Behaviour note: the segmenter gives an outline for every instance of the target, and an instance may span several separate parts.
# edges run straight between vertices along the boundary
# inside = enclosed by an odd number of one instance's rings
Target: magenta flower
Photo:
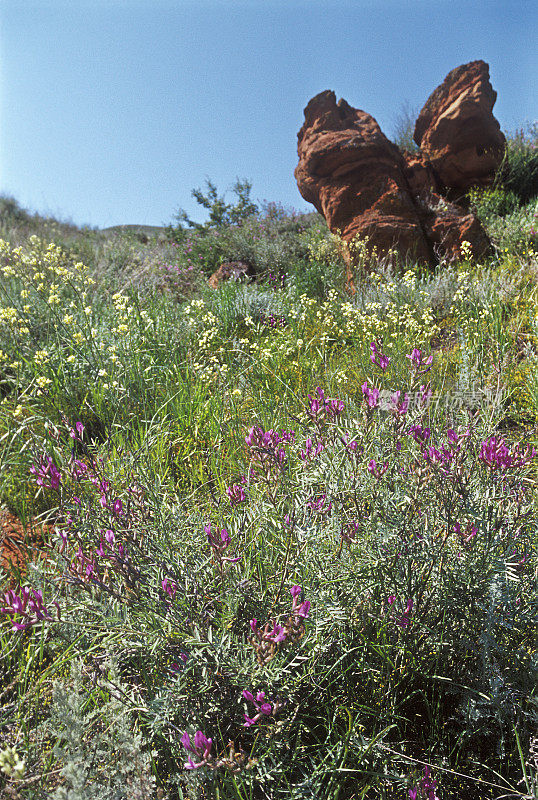
[[[391,399],[392,403],[392,413],[399,417],[403,416],[406,414],[409,407],[409,396],[406,392],[404,395],[403,400],[400,400],[401,396],[401,391],[398,390],[393,394]]]
[[[212,549],[214,554],[220,562],[226,562],[235,563],[240,561],[240,557],[235,557],[235,558],[223,555],[231,543],[231,539],[226,529],[220,529],[216,528],[214,532],[210,523],[204,524],[204,532],[206,533],[208,541]]]
[[[232,484],[231,486],[227,487],[226,492],[232,506],[235,506],[247,499],[247,496],[242,486],[238,484]]]
[[[361,388],[362,389],[362,393],[367,404],[369,410],[371,410],[378,407],[379,403],[379,397],[380,393],[378,389],[374,387],[369,388],[367,382],[364,382]]]
[[[523,453],[519,445],[515,445],[511,450],[502,438],[498,439],[494,436],[483,442],[481,446],[479,457],[490,469],[504,471],[509,468],[523,466],[530,462],[538,453],[538,451],[529,445]]]
[[[373,342],[370,344],[371,354],[370,359],[374,365],[378,366],[384,371],[388,366],[390,361],[389,357],[382,353],[379,342]]]
[[[41,590],[34,590],[27,586],[16,590],[7,590],[4,595],[5,606],[0,607],[0,613],[6,614],[12,620],[12,631],[23,630],[36,624],[43,619],[49,621],[53,618],[43,604],[43,596]]]
[[[181,738],[181,743],[189,752],[194,754],[200,760],[199,763],[195,763],[190,755],[184,768],[189,769],[197,769],[202,767],[208,765],[212,758],[211,753],[212,743],[212,739],[207,737],[199,730],[194,737],[194,744],[192,744],[189,735],[185,732]]]
[[[297,617],[304,618],[308,617],[311,604],[309,600],[300,603],[300,599],[302,592],[302,588],[296,584],[290,590],[292,597],[292,614],[296,615]]]
[[[329,513],[332,507],[332,500],[327,505],[326,498],[326,494],[324,494],[316,500],[315,498],[311,498],[305,505],[312,511],[316,513],[322,514]]]
[[[61,483],[61,475],[53,460],[50,456],[41,456],[39,464],[35,464],[30,467],[30,473],[36,476],[36,483],[40,486],[58,491]]]
[[[69,433],[70,437],[77,441],[81,441],[83,434],[84,430],[84,426],[81,422],[77,422],[74,429],[70,429]]]
[[[367,470],[378,480],[383,476],[388,469],[388,462],[384,462],[384,464],[378,466],[375,460],[371,459],[368,464]]]
[[[418,444],[425,444],[431,436],[431,429],[427,427],[425,428],[418,424],[415,424],[409,428],[408,432]]]
[[[123,511],[123,504],[121,500],[122,499],[116,498],[113,503],[112,506],[112,511],[114,515],[118,516],[122,515]]]
[[[396,624],[400,627],[404,628],[409,626],[411,621],[411,615],[413,608],[413,602],[410,598],[407,603],[405,611],[400,618],[395,619]]]
[[[411,360],[411,366],[414,370],[416,374],[424,374],[430,371],[433,360],[433,355],[430,355],[426,360],[422,351],[416,348],[413,348],[412,352],[405,357]]]
[[[173,600],[177,591],[177,586],[176,582],[165,577],[161,583],[163,589],[168,596]]]
[[[257,712],[253,718],[250,718],[246,713],[244,716],[245,721],[243,725],[245,727],[249,727],[255,724],[264,716],[268,716],[272,713],[273,708],[270,702],[265,701],[265,692],[261,691],[256,694],[256,698],[249,690],[243,690],[242,694],[244,699],[254,704]]]
[[[344,402],[337,399],[326,398],[323,390],[318,386],[316,389],[317,396],[308,395],[309,405],[309,416],[315,421],[322,419],[333,420],[343,412],[344,408]]]
[[[303,461],[312,460],[316,459],[321,453],[324,449],[324,446],[321,442],[315,445],[311,437],[307,437],[304,450],[299,451],[299,456]]]
[[[428,406],[433,395],[429,382],[428,384],[420,386],[419,393],[419,404],[426,407]]]

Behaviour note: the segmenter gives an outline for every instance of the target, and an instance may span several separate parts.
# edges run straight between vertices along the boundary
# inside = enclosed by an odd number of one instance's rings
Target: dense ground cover
[[[431,274],[406,263],[397,271],[358,269],[355,297],[344,294],[341,246],[316,215],[299,215],[269,204],[262,212],[216,218],[200,230],[177,227],[171,239],[142,242],[135,234],[104,235],[28,215],[12,201],[2,200],[0,331],[0,494],[2,503],[26,523],[36,518],[53,526],[43,559],[1,572],[0,791],[12,798],[427,798],[535,797],[537,792],[536,581],[538,356],[536,200],[517,195],[517,183],[472,196],[496,246],[490,260],[480,265],[466,257]],[[258,270],[255,283],[206,288],[206,277],[224,259],[246,259]]]

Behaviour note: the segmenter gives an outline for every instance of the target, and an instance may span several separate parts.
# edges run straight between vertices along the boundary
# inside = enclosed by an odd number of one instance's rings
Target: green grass
[[[141,241],[128,231],[109,236],[30,216],[11,201],[3,205],[0,300],[0,502],[26,522],[36,516],[54,524],[45,560],[30,565],[21,585],[43,592],[41,619],[9,613],[13,594],[1,600],[0,791],[16,798],[250,798],[408,798],[410,788],[424,786],[427,764],[444,799],[536,796],[536,459],[532,457],[538,402],[537,259],[531,230],[535,204],[509,209],[476,194],[497,253],[487,264],[463,260],[430,273],[407,264],[405,271],[358,276],[356,296],[345,295],[340,245],[315,215],[298,216],[273,207],[243,223],[186,235],[176,245],[156,239]],[[257,270],[257,281],[209,290],[205,279],[221,261],[247,259]],[[214,742],[205,766],[189,771],[181,736],[201,731]],[[412,401],[398,413],[367,408],[366,386],[387,398],[398,389]],[[249,727],[257,708],[244,692],[265,692],[271,708]],[[281,626],[285,640],[267,645],[255,632]],[[385,370],[371,363],[372,341],[390,360]],[[412,349],[434,357],[431,366],[412,367]],[[17,576],[2,572],[0,586],[18,590]],[[428,385],[433,395],[429,404],[417,400]],[[304,619],[296,610],[305,600],[312,603]],[[32,625],[18,631],[11,624],[24,619]],[[292,599],[293,586],[302,586],[301,601]]]

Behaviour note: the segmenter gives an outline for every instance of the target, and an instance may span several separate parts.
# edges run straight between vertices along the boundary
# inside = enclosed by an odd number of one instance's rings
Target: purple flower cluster
[[[278,624],[274,618],[260,629],[257,619],[251,619],[250,626],[253,634],[249,641],[256,651],[259,664],[264,664],[272,659],[280,646],[285,642],[297,642],[304,634],[304,621],[309,615],[311,604],[309,600],[301,601],[302,588],[296,584],[290,590],[292,597],[292,606],[291,611],[284,625]]]
[[[426,358],[422,351],[416,348],[413,348],[411,354],[405,355],[411,362],[410,366],[414,371],[416,375],[424,374],[430,371],[433,360],[433,355],[431,355]]]
[[[315,396],[308,394],[308,416],[316,423],[327,421],[334,421],[344,410],[344,402],[337,399],[326,398],[323,390],[318,385]]]
[[[194,754],[199,760],[196,764],[190,755],[185,765],[185,769],[194,770],[211,764],[213,758],[211,752],[213,741],[211,738],[207,738],[201,731],[197,731],[194,736],[194,741],[192,745],[189,735],[185,732],[181,738],[181,743],[189,752]]]
[[[313,513],[322,514],[327,514],[331,511],[332,507],[332,501],[327,502],[327,498],[325,493],[317,498],[312,498],[307,501],[306,505]]]
[[[458,465],[463,443],[470,435],[470,431],[468,428],[462,432],[457,432],[453,429],[449,428],[447,431],[447,444],[439,445],[437,448],[432,445],[424,446],[422,450],[422,454],[424,459],[428,464],[437,465],[441,473],[448,477],[458,475]],[[425,434],[430,429],[421,429],[420,437],[424,438]],[[429,440],[429,433],[425,440]]]
[[[254,696],[249,690],[243,690],[242,695],[244,699],[254,704],[257,713],[251,718],[246,714],[244,714],[244,727],[249,727],[257,723],[260,719],[273,713],[273,708],[270,702],[266,701],[265,696],[265,692],[261,691]]]
[[[231,539],[226,529],[221,529],[215,528],[214,532],[210,523],[204,524],[204,531],[214,554],[220,564],[225,562],[236,563],[240,561],[240,557],[232,557],[223,555],[231,544]]]
[[[312,437],[307,437],[305,444],[305,448],[299,451],[299,456],[302,461],[310,461],[314,460],[319,457],[319,456],[324,449],[324,445],[319,441],[316,445]]]
[[[390,358],[384,354],[381,350],[381,344],[378,340],[378,342],[371,342],[370,347],[371,352],[370,359],[373,364],[379,367],[382,371],[386,370],[390,362]]]
[[[411,623],[411,617],[413,609],[413,603],[412,599],[408,599],[404,612],[398,616],[391,615],[393,620],[395,624],[402,628],[407,628]],[[397,599],[395,595],[391,595],[387,598],[387,602],[390,608],[393,607]]]
[[[226,494],[228,497],[233,508],[243,502],[247,500],[247,495],[243,487],[247,482],[246,478],[243,474],[239,480],[241,481],[239,483],[235,483],[231,485],[226,488]]]
[[[98,546],[94,551],[90,550],[86,555],[80,545],[77,550],[69,565],[69,572],[77,581],[83,584],[102,583],[106,573],[110,579],[118,571],[132,572],[139,577],[139,572],[130,566],[125,547],[121,543],[117,545],[117,551],[114,545],[115,538],[111,528],[105,534],[106,538],[102,537]],[[66,536],[63,540],[68,541]]]
[[[260,317],[260,321],[262,325],[265,325],[272,329],[285,327],[287,323],[286,317],[282,316],[275,317],[271,312],[267,315],[261,314]],[[275,276],[274,281],[278,280]],[[270,282],[272,280],[270,276],[269,278]],[[268,274],[271,276],[271,273]]]
[[[529,446],[522,452],[519,445],[515,445],[511,450],[502,438],[498,439],[494,436],[482,443],[479,455],[479,459],[484,463],[492,470],[498,470],[502,472],[510,468],[523,466],[530,462],[538,453],[535,448]]]
[[[39,464],[35,464],[30,467],[30,473],[36,476],[36,483],[40,486],[58,491],[62,481],[60,473],[52,458],[52,457],[45,455],[40,458]]]
[[[0,607],[0,612],[10,617],[13,631],[22,630],[37,624],[40,620],[46,620],[50,621],[52,618],[49,612],[43,604],[43,596],[41,590],[34,590],[27,586],[15,590],[9,589],[4,595],[4,599],[5,605]]]
[[[460,538],[461,544],[465,547],[469,547],[475,540],[478,530],[476,526],[471,525],[471,523],[468,523],[465,530],[462,530],[461,524],[457,521],[453,527],[454,533]]]
[[[428,766],[426,766],[422,777],[418,785],[409,790],[409,800],[439,800],[436,791],[437,782],[432,778],[430,770]]]
[[[371,411],[379,406],[379,398],[380,394],[379,390],[375,387],[370,388],[365,380],[361,388],[363,396],[366,402],[368,411]]]
[[[245,441],[251,451],[253,461],[257,463],[265,470],[266,474],[270,473],[273,468],[282,468],[286,461],[286,455],[285,446],[289,443],[295,441],[295,432],[283,430],[280,433],[273,429],[265,431],[259,425],[255,425],[250,428],[246,437]]]
[[[388,469],[388,462],[384,462],[383,465],[378,465],[374,459],[371,459],[368,463],[368,471],[378,480],[383,476]]]

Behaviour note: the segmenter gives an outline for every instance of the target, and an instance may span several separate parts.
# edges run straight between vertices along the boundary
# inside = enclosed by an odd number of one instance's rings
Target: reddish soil
[[[26,529],[18,518],[6,509],[0,509],[0,568],[7,572],[9,586],[13,588],[25,577],[27,562],[46,555],[46,543],[51,530],[51,526],[34,524],[27,525]]]

